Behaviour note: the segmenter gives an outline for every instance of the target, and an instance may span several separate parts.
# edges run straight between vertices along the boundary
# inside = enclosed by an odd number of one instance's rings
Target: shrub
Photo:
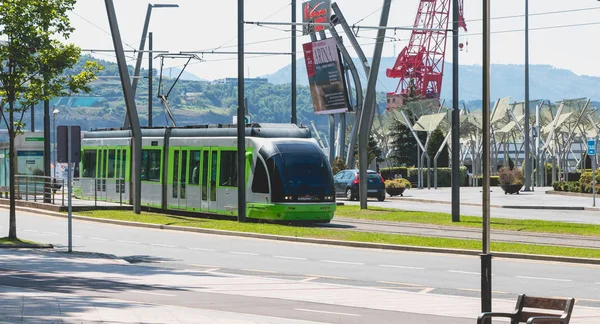
[[[498,178],[500,185],[518,185],[516,184],[524,185],[524,175],[522,170],[517,168],[512,169],[503,167],[498,172]]]
[[[410,189],[411,187],[411,182],[404,178],[397,178],[399,179],[395,179],[387,180],[385,182],[385,187],[388,188],[403,188]]]
[[[392,167],[390,168],[384,168],[380,169],[381,176],[385,179],[394,179],[396,174],[398,174],[407,179],[408,175],[407,167]]]

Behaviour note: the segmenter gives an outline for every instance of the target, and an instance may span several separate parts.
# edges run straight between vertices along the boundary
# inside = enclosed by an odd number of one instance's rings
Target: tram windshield
[[[270,156],[267,160],[267,168],[271,179],[272,197],[272,202],[303,202],[334,201],[334,195],[333,180],[329,164],[325,156],[316,146],[311,143],[278,143],[276,146],[279,152]]]

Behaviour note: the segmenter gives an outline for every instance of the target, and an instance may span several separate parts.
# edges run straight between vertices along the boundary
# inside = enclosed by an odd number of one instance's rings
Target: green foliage
[[[406,188],[410,189],[411,187],[411,182],[404,178],[399,178],[397,179],[385,180],[385,187],[388,188]]]
[[[508,158],[509,170],[513,170],[515,166],[514,162],[510,156],[508,156]]]
[[[418,144],[414,138],[409,128],[398,121],[394,121],[390,127],[391,148],[392,152],[390,158],[396,166],[410,166],[417,165],[417,150]],[[418,136],[422,143],[424,143],[426,139],[426,133],[422,132],[417,132]],[[411,113],[407,112],[408,118],[411,119]]]
[[[380,173],[383,178],[386,179],[392,179],[396,178],[396,175],[400,175],[403,178],[407,178],[408,174],[407,173],[407,167],[393,167],[391,168],[384,168],[380,169]]]
[[[438,187],[450,187],[452,182],[452,168],[438,168]],[[417,182],[418,176],[418,168],[407,168],[407,179],[412,183]],[[460,169],[460,185],[463,186],[467,185],[467,168],[463,166]],[[431,184],[433,187],[434,174],[433,169],[430,169]],[[424,183],[427,183],[427,169],[424,169],[423,176],[424,174]]]
[[[503,167],[503,168],[499,169],[498,172],[499,181],[500,185],[514,185],[518,184],[523,185],[524,183],[524,175],[522,170],[518,168],[513,168],[513,169]]]
[[[341,171],[346,169],[348,168],[345,162],[342,158],[338,157],[336,157],[333,162],[332,166],[332,170],[334,175]]]
[[[433,160],[439,149],[444,141],[445,137],[442,131],[438,128],[432,132],[429,142],[426,148],[427,152],[433,163]],[[449,156],[448,151],[445,147],[440,154],[438,158],[438,167],[449,167]]]
[[[371,135],[369,138],[367,149],[368,162],[367,165],[370,165],[373,161],[374,160],[378,163],[383,162],[383,152],[379,145],[373,136]],[[355,148],[356,163],[357,167],[359,166],[358,149],[358,144]]]

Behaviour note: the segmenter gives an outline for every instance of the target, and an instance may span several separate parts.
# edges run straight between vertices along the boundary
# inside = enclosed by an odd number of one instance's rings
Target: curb
[[[45,249],[47,248],[52,249],[55,247],[51,244],[4,244],[0,244],[0,249],[19,249],[23,248],[40,249]]]
[[[451,254],[475,256],[481,255],[480,251],[472,250],[454,249],[427,247],[412,246],[359,242],[333,240],[295,237],[230,231],[167,225],[150,224],[116,220],[104,219],[73,215],[73,219],[125,226],[138,227],[206,234],[273,240],[278,241],[307,243],[360,248],[389,250],[430,253]],[[511,259],[531,260],[570,263],[600,265],[600,259],[582,258],[552,256],[529,254],[522,254],[502,252],[491,253],[497,257]],[[67,215],[59,213],[29,208],[17,208],[20,210],[30,212],[36,212],[44,215],[56,217],[67,218]],[[1,209],[6,207],[0,206]]]
[[[561,210],[584,211],[582,210],[591,211],[600,211],[600,208],[594,207],[572,206],[531,206],[527,205],[523,206],[513,205],[490,205],[491,208],[516,209],[528,209],[533,210],[537,209],[542,210]],[[388,199],[400,201],[419,202],[424,203],[451,204],[451,201],[443,201],[437,200],[425,199],[406,197],[387,197]],[[481,207],[483,204],[461,202],[460,205],[463,206]]]

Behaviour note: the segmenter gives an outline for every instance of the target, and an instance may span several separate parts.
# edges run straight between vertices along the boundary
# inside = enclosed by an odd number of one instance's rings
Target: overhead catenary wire
[[[73,14],[90,24],[98,29],[102,31],[108,35],[112,37],[112,34],[106,30],[96,24],[84,17],[80,15],[74,11],[72,11]],[[136,48],[133,46],[125,42],[123,42],[123,44],[135,50]]]

